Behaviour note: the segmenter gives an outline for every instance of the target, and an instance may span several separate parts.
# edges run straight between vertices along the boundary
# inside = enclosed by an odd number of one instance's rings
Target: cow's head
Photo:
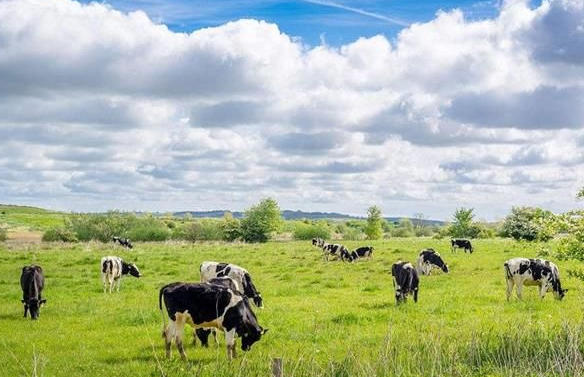
[[[123,271],[123,274],[129,274],[137,278],[140,278],[142,275],[139,270],[135,263],[124,264],[123,269],[127,271]]]
[[[321,245],[325,242],[320,238],[313,238],[312,240],[312,244],[315,246],[323,246]]]
[[[269,329],[263,329],[261,326],[257,328],[249,328],[244,332],[242,336],[242,340],[241,349],[244,351],[249,351],[254,343],[260,340],[262,335],[266,333]]]
[[[263,298],[262,298],[260,293],[258,291],[257,294],[253,297],[253,301],[256,307],[261,308],[263,308]]]
[[[47,300],[43,299],[39,300],[35,298],[32,298],[27,301],[21,300],[22,304],[23,302],[26,309],[27,307],[29,311],[31,316],[31,319],[34,320],[38,319],[40,312],[40,307],[47,302],[45,301]]]
[[[568,290],[569,289],[562,289],[561,284],[559,278],[558,279],[557,277],[552,279],[552,286],[554,294],[554,296],[557,300],[561,300],[564,298],[565,294]]]
[[[444,273],[448,273],[449,271],[448,265],[444,263],[441,268]]]

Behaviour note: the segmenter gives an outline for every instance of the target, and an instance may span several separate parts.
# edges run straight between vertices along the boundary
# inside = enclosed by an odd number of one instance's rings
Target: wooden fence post
[[[283,377],[283,359],[281,358],[273,358],[271,364],[272,373],[272,377]]]

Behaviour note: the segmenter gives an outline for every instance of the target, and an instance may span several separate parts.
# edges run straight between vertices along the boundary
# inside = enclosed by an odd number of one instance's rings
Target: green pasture
[[[369,242],[347,241],[349,248],[365,244],[375,245],[374,259],[352,264],[322,261],[320,251],[308,242],[276,242],[258,245],[240,244],[136,244],[134,250],[96,243],[74,244],[0,245],[0,376],[121,376],[270,376],[270,359],[282,356],[286,376],[576,376],[582,374],[584,341],[582,282],[568,276],[567,270],[579,267],[578,263],[558,261],[564,286],[570,290],[563,301],[556,301],[550,292],[543,301],[538,298],[536,288],[525,287],[523,301],[506,302],[503,261],[516,256],[532,257],[542,245],[522,244],[500,239],[475,241],[475,254],[451,253],[447,241],[425,238],[397,239]],[[238,347],[238,358],[228,362],[224,341],[207,349],[190,345],[186,348],[189,361],[181,361],[174,346],[171,360],[164,359],[164,343],[161,337],[162,318],[157,306],[158,289],[171,281],[198,281],[198,266],[204,260],[228,261],[247,267],[264,299],[265,309],[255,311],[262,326],[270,330],[247,354]],[[451,272],[421,278],[419,301],[396,307],[389,271],[393,262],[400,259],[414,262],[420,249],[430,246],[440,251],[450,266]],[[48,301],[38,321],[23,318],[19,277],[23,265],[32,263],[42,265],[46,276],[45,297]],[[140,279],[125,277],[119,293],[104,294],[101,287],[99,260],[104,255],[117,255],[138,265],[144,276]],[[185,339],[192,339],[189,327]]]
[[[65,217],[69,214],[59,212],[55,212],[39,208],[22,206],[6,205],[0,205],[0,227],[4,226],[13,227],[24,227],[36,230],[44,230],[55,227],[63,226]]]

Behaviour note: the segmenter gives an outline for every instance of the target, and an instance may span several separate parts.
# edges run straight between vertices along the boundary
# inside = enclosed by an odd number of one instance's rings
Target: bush
[[[547,241],[553,237],[553,233],[546,231],[550,228],[546,226],[548,221],[553,221],[554,214],[550,212],[539,208],[527,207],[513,207],[511,213],[506,217],[501,230],[502,236],[509,237],[519,240],[533,241],[537,240],[542,241]]]
[[[415,234],[413,230],[413,229],[406,227],[397,227],[392,229],[391,228],[390,235],[393,237],[413,237]]]
[[[341,235],[343,240],[361,240],[365,238],[365,235],[361,228],[357,227],[346,227]]]
[[[241,230],[240,221],[234,218],[231,212],[225,212],[223,219],[220,225],[222,230],[222,238],[224,241],[231,242],[235,241],[241,237]]]
[[[78,240],[74,233],[70,229],[64,228],[52,228],[45,231],[42,237],[42,241],[47,242],[78,242]]]
[[[3,228],[0,228],[0,242],[6,241],[8,237],[7,234],[7,230]]]
[[[192,242],[199,241],[212,241],[223,240],[224,235],[222,225],[220,221],[212,219],[203,219],[194,222],[186,228],[185,235],[185,239]]]
[[[296,224],[293,231],[293,235],[294,239],[299,240],[310,240],[314,238],[330,239],[332,233],[326,223],[320,222],[313,224],[308,224],[300,222]]]
[[[267,242],[273,233],[277,231],[282,226],[283,222],[280,209],[275,199],[267,198],[245,211],[245,216],[243,220],[241,220],[241,235],[244,241],[249,242]]]

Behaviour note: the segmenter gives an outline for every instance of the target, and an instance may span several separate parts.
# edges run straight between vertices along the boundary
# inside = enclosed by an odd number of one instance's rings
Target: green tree
[[[267,242],[271,236],[271,234],[279,230],[283,226],[283,221],[278,203],[273,198],[265,198],[257,204],[251,207],[245,211],[245,216],[241,221],[241,234],[244,241],[249,242]]]
[[[461,207],[456,210],[453,216],[453,221],[449,228],[448,232],[450,236],[458,238],[475,238],[480,231],[479,227],[478,227],[473,224],[474,216],[474,209]]]
[[[549,221],[554,221],[554,214],[549,211],[544,210],[540,208],[528,207],[513,207],[511,212],[506,218],[502,226],[502,235],[508,237],[514,238],[516,240],[537,241],[546,241],[553,237],[553,233],[549,231],[551,229],[548,225]]]
[[[365,229],[365,233],[368,239],[375,240],[381,238],[383,234],[383,223],[384,219],[382,217],[382,213],[380,208],[376,206],[372,206],[368,208],[368,213],[367,224]]]

